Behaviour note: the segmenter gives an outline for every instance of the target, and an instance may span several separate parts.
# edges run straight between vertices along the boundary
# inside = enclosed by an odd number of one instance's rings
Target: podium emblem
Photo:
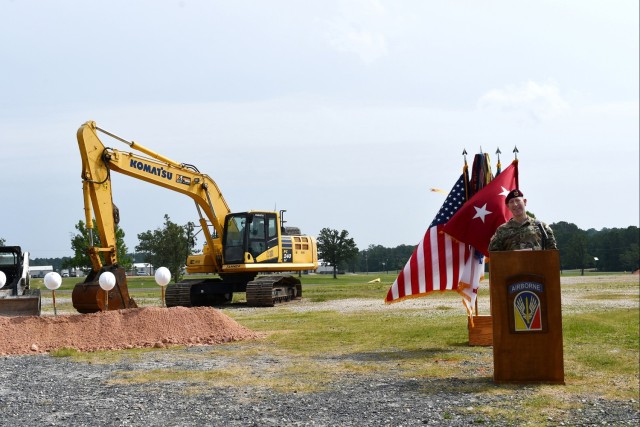
[[[511,276],[507,286],[507,306],[505,307],[508,314],[509,322],[509,329],[511,333],[544,333],[548,330],[545,284],[544,278],[540,276],[530,275]]]
[[[536,293],[529,291],[522,291],[515,296],[513,303],[514,317],[514,328],[516,332],[534,331],[538,331],[542,330],[541,305],[540,299]]]

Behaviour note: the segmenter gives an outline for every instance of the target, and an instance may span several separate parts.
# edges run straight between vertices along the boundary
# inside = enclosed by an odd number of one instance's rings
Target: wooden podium
[[[491,311],[493,320],[494,383],[541,383],[564,384],[563,348],[560,279],[559,251],[555,250],[543,251],[502,251],[490,253],[490,281]]]

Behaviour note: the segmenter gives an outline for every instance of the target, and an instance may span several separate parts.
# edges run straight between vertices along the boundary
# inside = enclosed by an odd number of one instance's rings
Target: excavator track
[[[233,291],[246,292],[247,305],[254,307],[271,307],[278,303],[282,303],[301,298],[302,293],[301,282],[293,276],[267,275],[246,281],[246,279],[234,282],[227,277],[227,281],[220,279],[188,280],[167,286],[165,293],[165,302],[167,307],[182,306],[186,307],[205,306],[215,306],[227,304],[232,301]]]
[[[191,292],[191,283],[187,282],[183,282],[179,283],[168,285],[165,292],[165,303],[167,307],[181,306],[192,307],[190,294]]]
[[[228,304],[232,301],[233,293],[228,287],[224,287],[222,279],[195,279],[193,280],[187,280],[174,284],[168,285],[165,294],[165,302],[167,307],[182,306],[186,307],[203,306],[216,306]]]
[[[288,302],[295,299],[301,298],[302,294],[301,286],[301,282],[293,276],[280,276],[274,275],[272,276],[265,276],[259,277],[254,280],[247,283],[246,290],[246,300],[248,306],[259,307],[271,307],[278,303]]]

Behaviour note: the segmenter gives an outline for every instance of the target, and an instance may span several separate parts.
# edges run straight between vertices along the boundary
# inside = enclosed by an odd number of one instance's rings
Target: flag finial
[[[464,160],[465,165],[467,165],[467,159],[466,157],[468,153],[467,154],[466,148],[464,148],[462,153]]]
[[[515,158],[516,161],[518,159],[517,154],[519,153],[519,149],[518,151],[517,146],[514,146],[514,150],[513,151]]]

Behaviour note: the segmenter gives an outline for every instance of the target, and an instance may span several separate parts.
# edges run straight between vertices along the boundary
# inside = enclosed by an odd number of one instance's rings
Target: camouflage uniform
[[[528,216],[528,219],[523,223],[519,223],[513,218],[498,228],[491,239],[489,246],[489,251],[502,251],[524,249],[543,250],[543,238],[544,240],[544,249],[557,249],[556,241],[552,229],[546,224]],[[546,233],[546,239],[540,229],[541,225]]]

